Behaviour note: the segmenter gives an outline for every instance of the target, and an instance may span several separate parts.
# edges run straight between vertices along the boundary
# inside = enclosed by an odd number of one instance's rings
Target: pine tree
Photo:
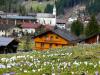
[[[87,25],[85,32],[86,36],[90,36],[95,34],[99,32],[99,26],[96,20],[95,16],[92,16],[90,21]]]
[[[82,23],[78,20],[76,21],[74,21],[71,26],[71,32],[78,36],[82,35],[84,30],[84,28],[83,23]]]
[[[20,6],[19,9],[20,14],[23,15],[27,15],[27,12],[25,6]]]
[[[87,5],[87,9],[89,13],[95,15],[99,13],[100,11],[100,7],[99,9],[100,5],[100,0],[91,0],[87,2],[88,4]]]
[[[26,35],[24,37],[24,42],[23,47],[24,51],[30,51],[31,49],[31,37],[27,32]]]
[[[48,3],[44,11],[46,13],[52,13],[53,12],[52,8],[53,10],[53,5],[49,4]]]

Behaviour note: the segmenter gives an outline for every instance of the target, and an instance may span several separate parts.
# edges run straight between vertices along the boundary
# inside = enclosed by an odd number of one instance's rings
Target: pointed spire
[[[54,0],[54,4],[53,11],[53,15],[57,16],[56,15],[56,9],[55,0]]]

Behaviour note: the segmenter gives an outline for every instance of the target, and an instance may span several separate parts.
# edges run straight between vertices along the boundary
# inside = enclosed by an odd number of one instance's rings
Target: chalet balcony
[[[44,39],[44,42],[60,42],[60,40],[48,38]]]
[[[42,38],[34,41],[36,42],[40,43],[38,42],[43,43],[48,43],[61,44],[68,44],[66,42],[62,42],[64,41],[60,39],[54,39],[46,38],[48,39]],[[42,39],[42,40],[41,41],[41,39]]]

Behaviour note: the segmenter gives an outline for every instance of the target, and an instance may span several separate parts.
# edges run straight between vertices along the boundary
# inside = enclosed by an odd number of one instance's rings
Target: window
[[[50,24],[51,26],[51,22],[50,20]]]
[[[56,39],[58,39],[58,36],[56,36]]]
[[[45,39],[48,40],[49,40],[48,35],[45,35]]]
[[[58,44],[55,45],[58,46]]]
[[[3,30],[2,31],[3,33]]]
[[[50,39],[51,41],[53,38],[53,36],[51,36]]]
[[[44,23],[45,25],[45,21],[44,19]]]
[[[52,48],[52,44],[50,44],[50,48]]]
[[[41,47],[43,48],[44,47],[44,43],[41,43]]]
[[[65,45],[62,45],[63,48]]]

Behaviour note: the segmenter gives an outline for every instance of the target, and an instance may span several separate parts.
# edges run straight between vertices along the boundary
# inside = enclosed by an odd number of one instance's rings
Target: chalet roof
[[[57,34],[67,40],[72,41],[76,41],[78,38],[74,35],[66,30],[56,29],[52,31]]]
[[[75,42],[79,40],[78,37],[77,37],[71,33],[66,30],[60,29],[61,28],[57,28],[55,29],[54,27],[54,29],[46,31],[43,32],[33,37],[36,38],[38,36],[42,35],[48,32],[52,32],[60,36],[65,39],[70,41],[71,42]]]
[[[15,25],[4,24],[0,24],[0,30],[6,30],[11,29],[15,27]]]
[[[14,38],[6,37],[0,37],[0,46],[6,46],[14,40]]]
[[[33,20],[37,18],[30,16],[16,16],[18,15],[14,16],[8,16],[10,15],[6,16],[8,15],[5,15],[1,16],[1,18],[6,19],[26,19],[26,20],[30,19],[28,20],[32,19]]]

